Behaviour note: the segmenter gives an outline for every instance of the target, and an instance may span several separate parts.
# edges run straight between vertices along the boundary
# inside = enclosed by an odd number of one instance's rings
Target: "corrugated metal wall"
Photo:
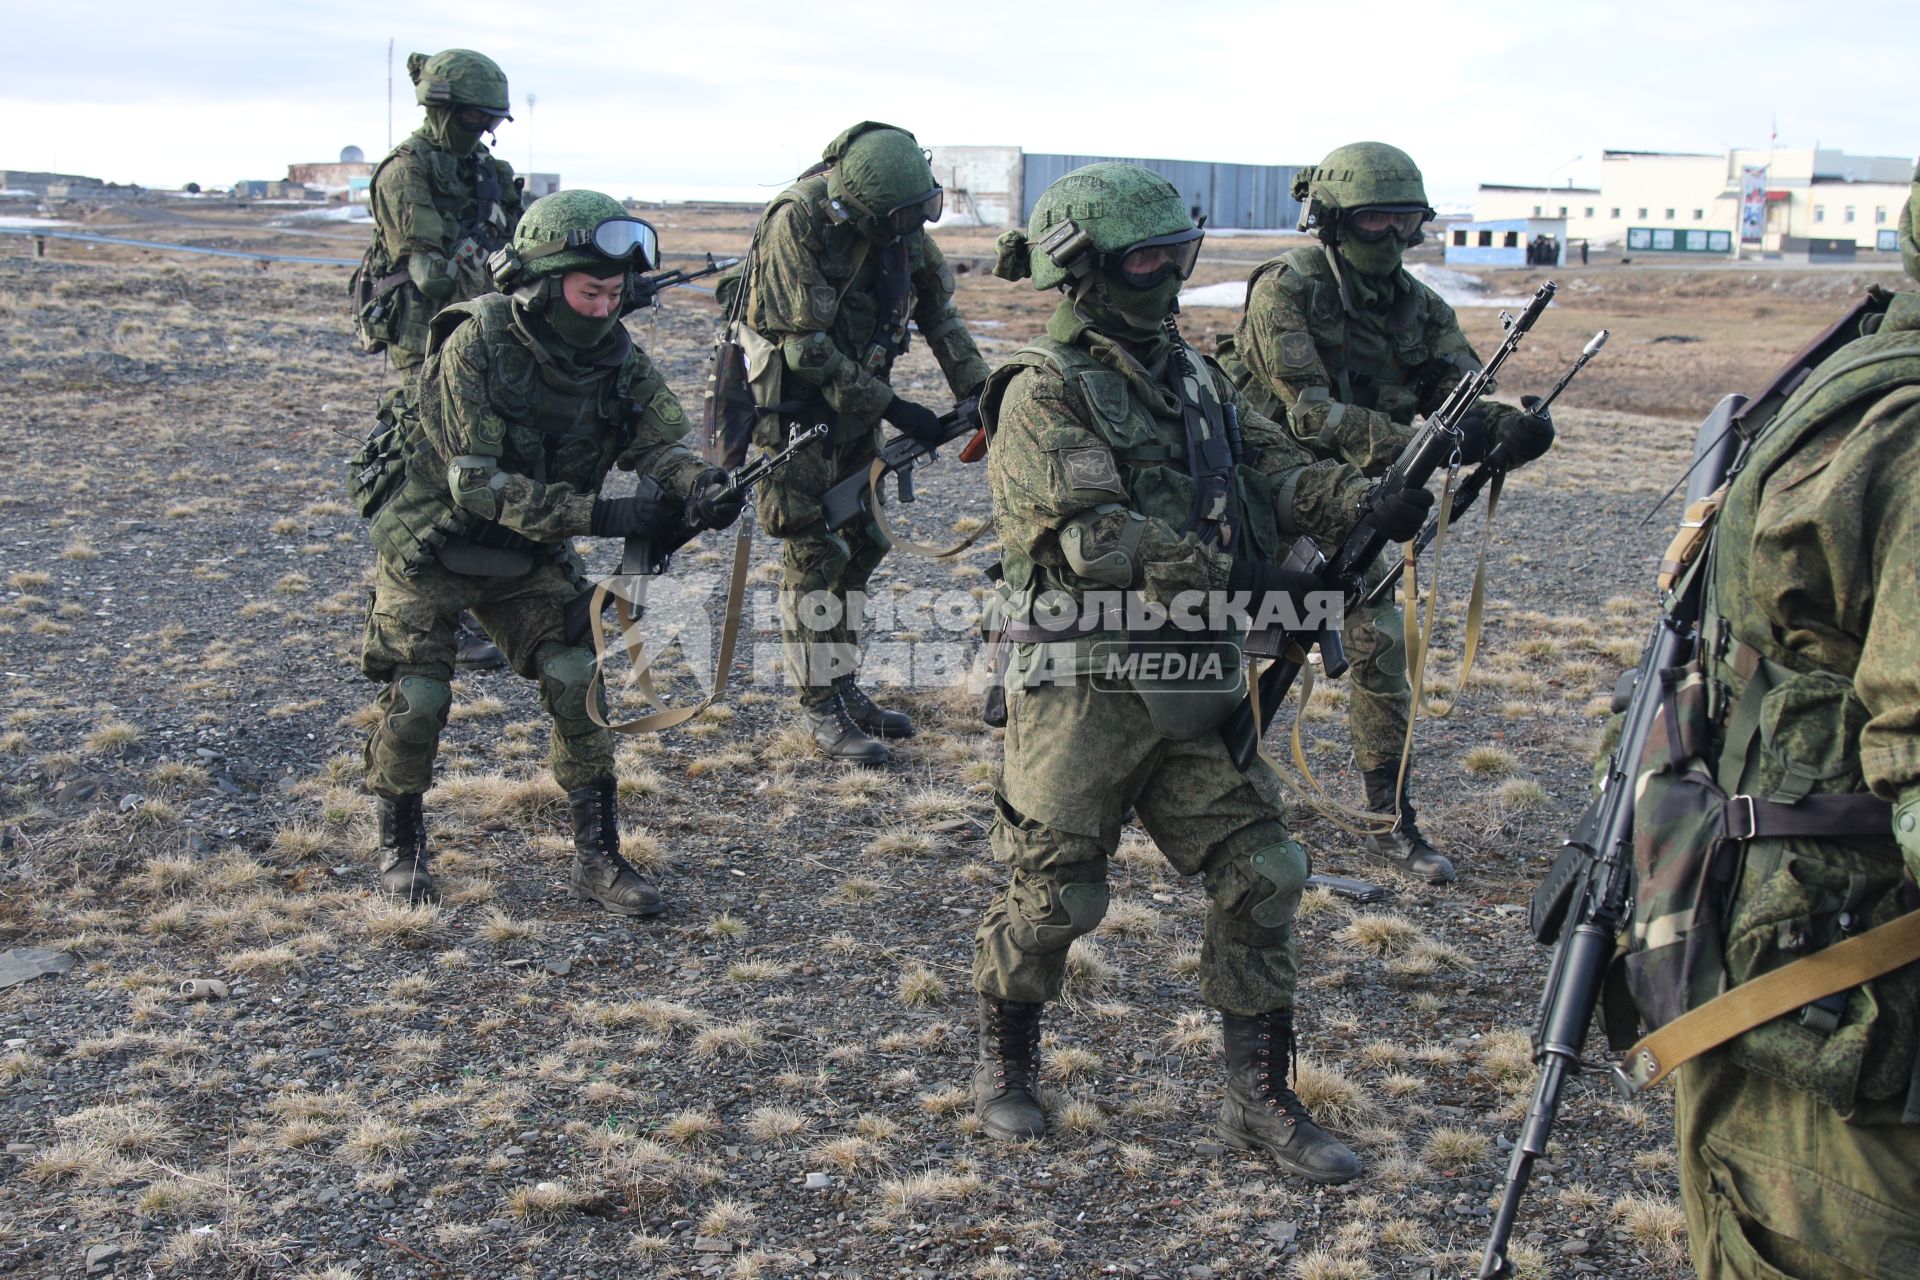
[[[1029,221],[1034,203],[1049,184],[1073,169],[1096,162],[1119,159],[1148,168],[1167,177],[1192,205],[1198,205],[1209,226],[1269,229],[1292,229],[1297,224],[1300,208],[1289,192],[1299,166],[1281,165],[1266,166],[1192,161],[1026,153],[1023,157],[1023,224]]]

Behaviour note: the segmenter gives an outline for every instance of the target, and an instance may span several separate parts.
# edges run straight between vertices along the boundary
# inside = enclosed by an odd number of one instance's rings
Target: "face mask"
[[[470,156],[480,143],[482,132],[464,128],[453,119],[450,112],[440,108],[428,108],[430,131],[437,142],[445,149],[459,156]]]
[[[1341,240],[1336,247],[1340,257],[1362,275],[1378,278],[1392,275],[1401,265],[1406,244],[1396,236],[1389,235],[1381,239],[1370,242],[1347,238]]]
[[[602,317],[589,317],[579,314],[561,296],[548,310],[545,318],[557,337],[577,352],[583,353],[591,350],[607,338],[619,322],[618,313]]]

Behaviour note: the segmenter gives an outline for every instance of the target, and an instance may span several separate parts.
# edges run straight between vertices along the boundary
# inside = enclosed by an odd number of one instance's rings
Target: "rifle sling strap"
[[[713,686],[696,704],[668,709],[652,683],[643,641],[636,634],[631,602],[625,595],[608,587],[611,577],[595,584],[589,613],[595,660],[587,697],[587,712],[593,723],[612,732],[623,734],[658,732],[689,721],[719,700],[728,682],[742,620],[744,594],[751,558],[753,520],[749,506],[736,525],[733,560]],[[613,596],[620,639],[631,664],[628,682],[657,710],[630,721],[611,723],[602,711],[608,644],[602,613],[609,595]]]
[[[886,474],[885,464],[877,457],[871,462],[868,478],[868,508],[873,521],[885,540],[898,549],[917,556],[934,559],[949,559],[969,549],[991,525],[991,521],[985,522],[957,543],[945,549],[933,544],[920,542],[897,535],[886,519],[880,492],[880,483]]]
[[[1735,987],[1656,1030],[1631,1047],[1616,1074],[1630,1092],[1637,1093],[1661,1081],[1677,1067],[1754,1028],[1829,995],[1849,989],[1920,960],[1920,911],[1910,911],[1894,920]]]

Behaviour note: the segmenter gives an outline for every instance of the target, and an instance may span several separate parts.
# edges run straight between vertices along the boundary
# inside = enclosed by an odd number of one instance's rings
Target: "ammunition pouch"
[[[376,414],[376,420],[359,449],[349,460],[349,495],[356,511],[364,519],[371,519],[399,488],[405,477],[406,425],[406,405],[403,389],[396,388],[383,396]]]

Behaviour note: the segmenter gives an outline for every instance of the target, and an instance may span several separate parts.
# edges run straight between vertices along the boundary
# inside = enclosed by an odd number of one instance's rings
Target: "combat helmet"
[[[995,274],[1015,280],[1031,275],[1036,290],[1057,288],[1102,275],[1134,289],[1150,289],[1176,274],[1182,281],[1192,273],[1203,237],[1179,192],[1167,179],[1139,165],[1101,161],[1071,171],[1046,188],[1034,205],[1027,232],[1009,232],[1000,238]]]
[[[1322,240],[1332,244],[1350,238],[1371,242],[1393,232],[1409,247],[1425,238],[1420,226],[1436,214],[1428,203],[1421,172],[1407,153],[1386,143],[1364,141],[1344,145],[1331,151],[1319,165],[1299,170],[1291,192],[1303,205],[1298,229],[1317,233]]]
[[[454,109],[468,108],[486,112],[504,120],[511,120],[506,73],[490,58],[476,51],[455,48],[444,50],[431,56],[415,53],[409,56],[407,64],[409,74],[415,85],[416,100],[423,106]]]
[[[536,311],[544,307],[556,293],[562,275],[579,269],[603,276],[657,267],[659,260],[657,233],[649,223],[631,216],[618,200],[598,192],[576,188],[541,197],[525,210],[510,245],[490,256],[488,265],[497,287],[518,297]]]
[[[882,244],[912,233],[942,216],[944,193],[933,174],[927,155],[910,132],[878,122],[862,121],[837,136],[824,152],[829,195],[836,209],[870,239]]]

